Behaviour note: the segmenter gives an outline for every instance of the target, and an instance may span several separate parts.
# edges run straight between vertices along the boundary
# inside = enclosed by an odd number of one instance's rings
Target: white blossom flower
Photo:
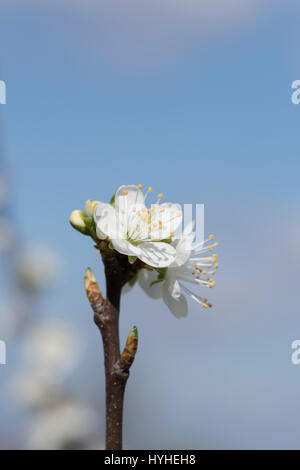
[[[98,428],[97,412],[89,406],[74,399],[70,399],[52,407],[48,408],[34,415],[28,434],[28,440],[27,445],[28,449],[54,450],[83,446],[92,439]]]
[[[193,245],[194,235],[192,222],[186,228],[180,237],[173,241],[173,245],[176,250],[176,257],[172,264],[165,270],[158,274],[155,270],[150,271],[145,269],[141,270],[139,276],[139,282],[144,291],[152,298],[162,298],[173,314],[177,317],[185,317],[188,312],[186,294],[206,308],[213,306],[207,300],[191,291],[183,282],[187,282],[205,287],[213,287],[216,283],[210,276],[215,274],[215,269],[218,268],[217,259],[217,255],[212,253],[210,256],[202,256],[206,252],[212,252],[217,243],[207,245],[207,243],[214,238],[211,234],[207,240]]]
[[[145,205],[145,201],[148,194],[152,192],[152,188],[149,188],[145,196],[142,191],[142,185],[120,186],[115,195],[114,205],[102,203],[98,203],[94,210],[94,218],[97,229],[97,238],[102,239],[110,238],[114,250],[125,255],[138,258],[148,265],[159,268],[169,266],[174,260],[177,252],[170,242],[176,229],[181,225],[182,219],[182,213],[179,206],[175,204],[169,203],[159,204],[162,198],[162,194],[158,194],[158,199],[156,204],[152,205],[150,210]]]
[[[13,376],[9,385],[9,391],[18,404],[33,409],[37,409],[53,405],[61,393],[60,388],[60,384],[54,383],[54,380],[49,380],[37,370],[32,370],[28,367],[25,369],[20,371]]]
[[[60,268],[60,264],[57,255],[48,246],[37,244],[28,247],[18,256],[16,269],[17,271],[19,282],[24,289],[30,291],[37,291],[46,287],[54,280]]]
[[[46,321],[38,325],[29,332],[23,345],[23,359],[25,367],[36,373],[40,378],[54,383],[63,380],[66,375],[75,369],[79,362],[83,347],[76,334],[70,326],[61,321],[50,320],[52,321]]]
[[[0,304],[0,325],[1,337],[7,340],[14,338],[18,331],[19,320],[22,310],[15,305],[7,301],[3,300]]]

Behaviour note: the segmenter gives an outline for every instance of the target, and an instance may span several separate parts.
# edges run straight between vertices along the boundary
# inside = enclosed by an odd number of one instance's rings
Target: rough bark
[[[106,244],[102,243],[101,246],[97,246],[101,253],[105,268],[107,295],[106,299],[102,296],[95,278],[91,270],[87,270],[85,276],[85,284],[87,295],[94,313],[94,320],[100,331],[103,343],[106,387],[106,450],[118,450],[122,449],[122,432],[123,410],[124,395],[126,383],[129,375],[129,369],[134,359],[137,347],[137,331],[135,327],[130,331],[124,350],[120,355],[119,326],[119,314],[121,290],[125,283],[134,278],[141,266],[140,261],[133,264],[128,263],[128,258],[110,249]]]

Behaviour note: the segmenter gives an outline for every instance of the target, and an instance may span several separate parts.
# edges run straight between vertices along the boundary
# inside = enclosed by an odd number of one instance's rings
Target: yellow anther
[[[205,303],[203,303],[203,306],[204,308],[208,308],[208,305]]]
[[[212,233],[210,236],[209,234],[209,239],[212,240],[214,240],[214,236]]]
[[[207,271],[203,270],[202,273],[203,275],[207,274]]]
[[[216,241],[213,246],[216,247],[219,245],[218,241],[217,243]]]
[[[217,259],[217,255],[215,254],[213,254],[212,257],[212,262],[215,263]]]
[[[209,246],[208,249],[209,251],[213,251],[213,247],[211,246]]]
[[[142,189],[142,184],[139,184],[138,187],[138,189]]]
[[[159,238],[154,238],[153,240],[154,242],[158,242],[159,240]]]
[[[123,209],[121,209],[121,213],[124,214],[125,214],[125,210]]]
[[[212,303],[208,303],[208,307],[212,308],[211,307],[214,305]]]
[[[213,280],[211,280],[209,287],[211,288],[215,286],[216,282]]]
[[[214,275],[216,271],[214,270],[210,272],[212,273],[210,274]]]
[[[219,264],[217,262],[215,265],[216,270],[217,269],[219,268]]]
[[[128,193],[128,191],[127,190],[123,190],[122,193],[123,195],[127,195]]]
[[[182,216],[182,212],[180,210],[177,214],[178,217],[181,217]]]
[[[174,237],[174,232],[170,232],[170,237]]]
[[[157,228],[157,223],[155,221],[153,224],[154,229],[156,226]]]
[[[207,298],[204,298],[203,301],[205,304],[207,302]]]
[[[166,210],[163,208],[161,208],[160,211],[162,213]]]
[[[152,190],[152,187],[149,187],[148,190],[148,192],[152,192],[153,188]]]
[[[160,194],[159,193],[157,197],[159,198],[157,199],[162,199],[163,198],[163,194],[161,193]]]

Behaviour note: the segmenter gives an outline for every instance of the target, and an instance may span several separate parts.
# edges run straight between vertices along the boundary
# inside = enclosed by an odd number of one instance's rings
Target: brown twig
[[[134,359],[137,348],[137,329],[134,327],[130,332],[123,353],[120,355],[119,330],[119,308],[121,291],[122,287],[133,275],[128,273],[133,269],[126,258],[127,266],[123,262],[123,270],[121,265],[115,258],[107,259],[102,250],[101,254],[105,265],[105,269],[107,285],[107,299],[104,299],[100,291],[96,280],[92,271],[88,268],[84,278],[87,295],[94,313],[94,320],[101,333],[103,342],[106,385],[106,450],[118,450],[122,449],[122,425],[124,393],[130,367]]]

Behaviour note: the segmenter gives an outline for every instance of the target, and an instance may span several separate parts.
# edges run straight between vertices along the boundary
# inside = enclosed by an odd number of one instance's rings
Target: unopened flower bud
[[[138,339],[138,335],[137,328],[134,326],[130,331],[127,339],[126,344],[121,356],[121,360],[122,364],[129,368],[133,362],[137,351]]]
[[[70,223],[75,229],[83,234],[88,235],[90,235],[91,221],[91,220],[85,212],[81,210],[75,210],[71,213],[70,218]]]
[[[85,208],[87,213],[92,217],[93,217],[94,211],[96,207],[99,203],[99,201],[95,201],[87,200],[86,203]]]
[[[84,282],[85,286],[87,295],[89,300],[92,304],[101,300],[104,301],[97,282],[93,272],[90,268],[87,268],[86,273],[85,271]]]

